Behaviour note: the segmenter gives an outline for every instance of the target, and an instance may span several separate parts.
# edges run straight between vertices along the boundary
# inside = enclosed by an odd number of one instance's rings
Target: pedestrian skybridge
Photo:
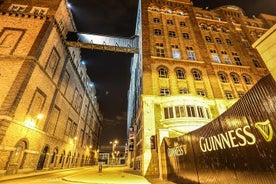
[[[138,53],[139,49],[138,48],[138,36],[134,36],[129,38],[117,37],[103,35],[89,34],[85,33],[69,32],[67,35],[66,42],[67,46],[82,48],[88,49],[103,50],[117,52],[134,53]]]

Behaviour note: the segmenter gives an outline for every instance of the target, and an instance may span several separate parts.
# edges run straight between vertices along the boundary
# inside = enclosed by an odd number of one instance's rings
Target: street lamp
[[[35,118],[33,117],[28,117],[25,121],[25,123],[26,127],[31,128],[35,128],[36,126],[37,121],[41,120],[42,118],[43,120],[44,115],[40,113],[41,114],[38,114]]]

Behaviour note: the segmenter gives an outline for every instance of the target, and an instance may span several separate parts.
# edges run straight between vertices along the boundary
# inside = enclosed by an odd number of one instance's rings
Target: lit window
[[[168,72],[166,68],[162,67],[161,68],[160,67],[158,71],[159,73],[159,77],[162,78],[168,78]]]
[[[187,51],[188,59],[189,60],[196,60],[196,57],[194,52],[192,51]]]
[[[173,114],[173,107],[165,107],[164,110],[165,119],[169,119],[174,117]]]
[[[185,117],[185,110],[184,106],[175,106],[175,112],[176,118]]]
[[[186,108],[187,109],[187,113],[188,117],[196,117],[195,111],[195,107],[190,105],[187,105]]]
[[[163,96],[169,96],[170,94],[170,90],[167,88],[161,88],[160,91],[160,95]]]
[[[31,11],[31,12],[33,15],[42,16],[46,14],[48,9],[48,8],[37,7],[33,7]]]
[[[9,9],[9,11],[16,13],[23,13],[25,10],[27,6],[26,5],[12,4]]]
[[[177,79],[185,79],[185,75],[183,70],[181,69],[177,69],[176,72]]]
[[[229,56],[224,56],[223,59],[224,57],[224,62],[227,64],[232,64],[231,60],[230,60]]]
[[[219,63],[221,63],[219,56],[216,54],[212,54],[212,58],[214,62]]]
[[[165,57],[165,53],[163,45],[163,43],[156,43],[155,46],[156,56],[161,57]]]
[[[173,58],[177,59],[181,59],[180,50],[178,49],[172,49],[172,54]]]
[[[203,107],[197,106],[198,117],[204,118]]]

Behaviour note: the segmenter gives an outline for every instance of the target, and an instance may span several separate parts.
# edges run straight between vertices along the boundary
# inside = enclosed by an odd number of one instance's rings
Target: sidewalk
[[[62,178],[62,180],[67,181],[72,183],[76,182],[85,183],[110,184],[175,184],[175,183],[157,178],[144,178],[146,177],[140,175],[138,171],[132,169],[125,166],[113,167],[106,167],[108,166],[103,167],[102,172],[99,172],[97,166],[94,166],[90,167],[83,167],[64,169],[59,170],[43,171],[34,172],[26,174],[20,174],[4,176],[0,176],[0,182],[12,179],[43,175],[45,174],[59,172],[66,172],[66,170],[75,170],[83,169],[83,172],[79,172]]]

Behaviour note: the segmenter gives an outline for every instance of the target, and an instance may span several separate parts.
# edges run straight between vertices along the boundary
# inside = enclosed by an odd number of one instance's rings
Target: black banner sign
[[[168,179],[176,181],[178,183],[230,183],[271,184],[276,183],[276,83],[270,75],[261,80],[243,97],[229,109],[219,117],[203,127],[183,136],[175,138],[165,138],[162,145],[166,149]]]

